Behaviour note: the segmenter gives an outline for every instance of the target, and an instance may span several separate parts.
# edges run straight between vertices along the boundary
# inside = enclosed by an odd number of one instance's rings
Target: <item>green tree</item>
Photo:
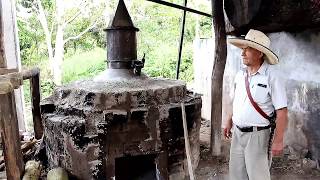
[[[54,81],[55,85],[60,85],[62,81],[62,71],[61,67],[64,56],[65,49],[65,45],[70,41],[78,39],[94,27],[95,27],[98,22],[102,20],[101,16],[105,5],[104,1],[100,0],[94,0],[88,1],[82,0],[78,1],[66,0],[57,0],[53,1],[49,0],[19,0],[21,10],[22,8],[29,9],[25,12],[33,13],[31,14],[38,19],[41,28],[44,33],[47,49],[50,68]],[[27,21],[29,19],[24,19]],[[22,19],[23,17],[19,17]]]
[[[118,0],[91,0],[87,1],[65,0],[18,0],[18,15],[19,35],[20,39],[23,63],[27,65],[42,64],[46,65],[48,59],[50,63],[48,70],[54,72],[60,72],[61,77],[61,63],[64,57],[68,58],[78,53],[100,47],[105,48],[105,32],[102,30],[107,27],[111,17],[117,6]],[[138,57],[141,58],[146,52],[146,65],[144,71],[151,76],[160,76],[168,78],[174,78],[177,60],[182,11],[177,9],[142,0],[125,0],[135,26],[139,28],[138,37]],[[195,37],[201,38],[206,37],[211,37],[211,19],[190,13],[187,13],[187,19],[180,77],[185,80],[191,81],[193,77],[192,66],[192,44]],[[189,7],[208,12],[210,11],[210,1],[204,0],[190,0],[188,3]],[[171,0],[170,2],[182,4],[184,0]],[[63,10],[57,11],[62,2],[64,3]]]

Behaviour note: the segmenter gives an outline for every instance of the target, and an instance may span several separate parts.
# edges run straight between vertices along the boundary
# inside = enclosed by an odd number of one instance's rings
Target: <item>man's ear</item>
[[[261,51],[259,56],[261,59],[264,55]]]

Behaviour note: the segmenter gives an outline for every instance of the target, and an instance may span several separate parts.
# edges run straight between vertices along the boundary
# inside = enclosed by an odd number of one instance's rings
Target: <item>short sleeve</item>
[[[273,105],[276,111],[277,110],[286,107],[287,107],[287,98],[285,84],[284,80],[274,71],[271,77],[271,98]]]

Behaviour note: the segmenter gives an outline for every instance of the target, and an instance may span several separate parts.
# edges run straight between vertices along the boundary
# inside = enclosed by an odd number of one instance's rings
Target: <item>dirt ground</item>
[[[229,154],[228,150],[230,145],[230,141],[223,140],[222,147],[222,157],[214,157],[210,154],[209,150],[210,132],[210,125],[206,122],[202,122],[200,133],[201,152],[200,156],[201,156],[199,164],[196,170],[196,180],[228,180],[228,160]],[[271,172],[272,180],[320,180],[320,170],[315,163],[316,162],[306,158],[302,159],[293,159],[288,156],[290,155],[283,155],[283,157],[274,158],[272,163]]]
[[[272,169],[271,170],[272,180],[320,180],[320,170],[315,169],[311,168],[306,164],[305,160],[291,160],[284,156],[281,158],[277,158],[273,159]],[[202,145],[201,150],[201,158],[198,167],[196,171],[196,180],[228,180],[228,162],[227,158],[215,157],[211,156],[208,148]]]
[[[196,180],[228,180],[228,165],[229,151],[230,141],[223,140],[222,145],[222,156],[216,157],[212,156],[209,151],[210,131],[210,123],[203,121],[201,126],[200,135],[200,141],[201,147],[200,156],[200,161],[198,167],[195,172]],[[305,158],[303,159],[294,158],[290,158],[288,154],[286,154],[282,157],[272,159],[273,161],[271,170],[272,180],[320,180],[320,171],[319,164],[317,168],[317,166],[313,160]],[[0,173],[0,179],[6,179],[5,170]]]

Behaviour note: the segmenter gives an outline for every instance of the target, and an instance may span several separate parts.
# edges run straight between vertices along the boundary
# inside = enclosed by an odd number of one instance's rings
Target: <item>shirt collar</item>
[[[265,60],[263,63],[264,64],[262,64],[257,72],[260,74],[265,75],[266,74],[267,66],[268,68],[268,64]]]
[[[266,61],[264,61],[257,72],[251,75],[256,75],[258,73],[262,75],[266,75],[266,71],[269,65]],[[248,71],[247,70],[247,67],[243,69],[244,72]]]

